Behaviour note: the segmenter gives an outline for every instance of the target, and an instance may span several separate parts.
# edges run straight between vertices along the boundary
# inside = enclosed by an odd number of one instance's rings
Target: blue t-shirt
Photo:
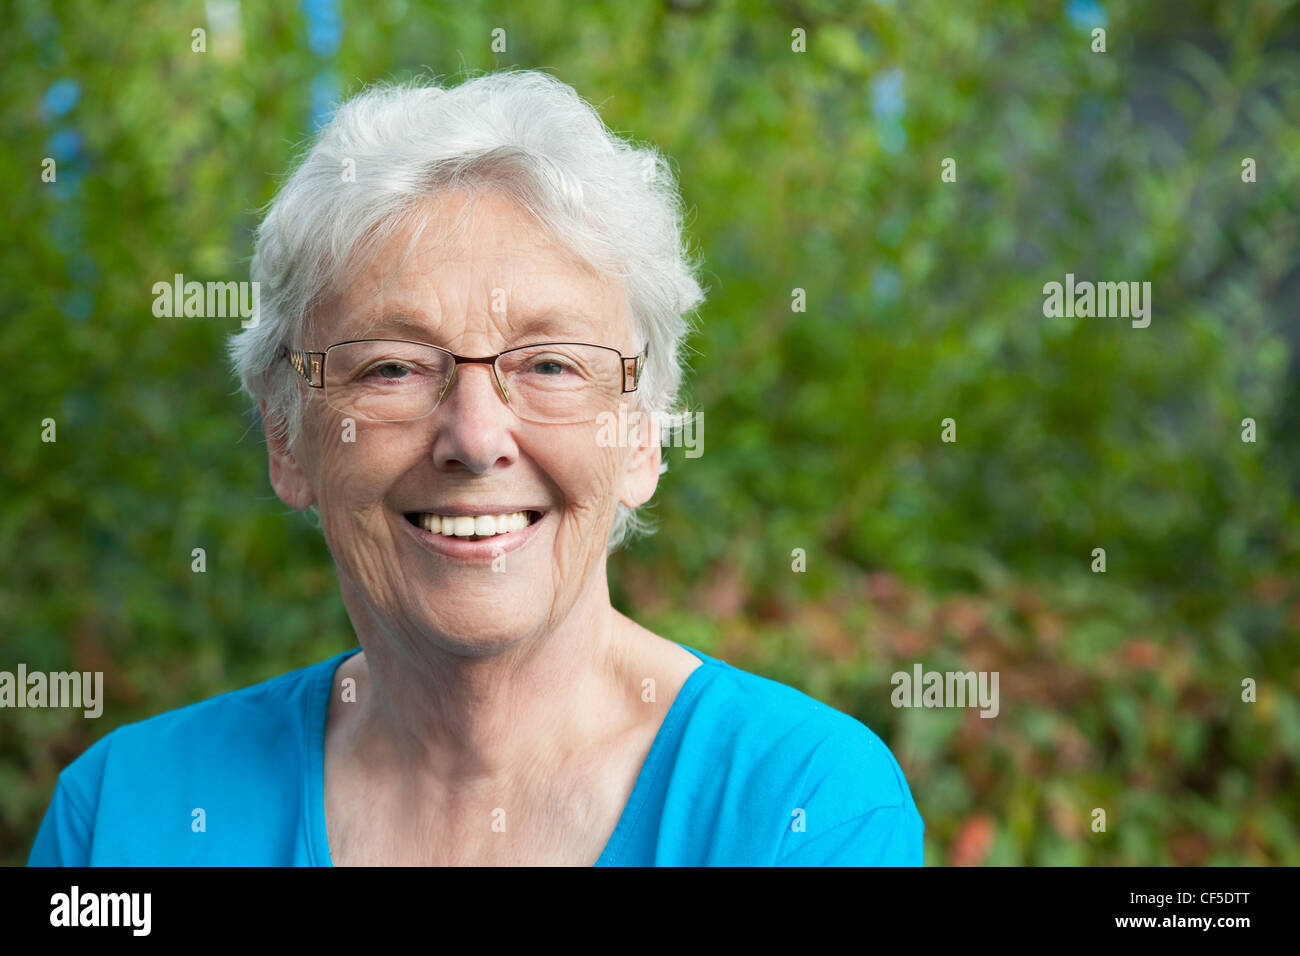
[[[704,663],[688,676],[658,731],[618,823],[596,865],[742,866],[921,865],[923,824],[901,769],[883,742],[862,723],[785,685],[741,670],[687,647]],[[336,668],[360,647],[310,667],[116,729],[100,739],[62,772],[27,865],[332,865],[324,817],[324,728]]]

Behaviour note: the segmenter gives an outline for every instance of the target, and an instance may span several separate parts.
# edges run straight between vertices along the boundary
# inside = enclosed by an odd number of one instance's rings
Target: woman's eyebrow
[[[418,340],[429,335],[433,324],[428,318],[418,313],[403,309],[394,309],[366,315],[360,321],[361,330],[356,334],[377,337],[384,337],[395,334]]]
[[[530,315],[526,315],[510,323],[512,330],[519,336],[529,336],[535,334],[571,336],[576,332],[589,336],[597,324],[593,317],[578,309],[565,310],[547,309]]]
[[[562,310],[548,308],[509,323],[513,339],[521,341],[534,335],[569,336],[592,336],[595,324],[593,318],[580,309]],[[431,318],[407,309],[393,309],[362,319],[361,323],[365,335],[372,337],[385,337],[395,334],[421,342],[436,332],[436,324]]]

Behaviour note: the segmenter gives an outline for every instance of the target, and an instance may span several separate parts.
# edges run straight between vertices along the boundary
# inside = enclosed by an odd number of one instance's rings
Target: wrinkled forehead
[[[601,273],[566,246],[525,209],[502,196],[458,193],[430,200],[386,224],[360,248],[312,316],[308,332],[316,342],[325,337],[333,342],[372,337],[410,338],[450,347],[438,337],[449,339],[476,331],[493,338],[501,348],[533,341],[582,341],[619,346],[632,346],[630,314],[623,285],[615,276]]]

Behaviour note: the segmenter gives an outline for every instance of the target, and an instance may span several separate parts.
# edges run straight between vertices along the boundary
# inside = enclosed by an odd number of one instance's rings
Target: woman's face
[[[549,630],[582,599],[584,611],[606,602],[605,545],[619,502],[635,507],[649,499],[657,483],[660,447],[648,426],[631,448],[600,440],[601,423],[537,424],[520,420],[496,388],[491,365],[459,365],[449,390],[435,412],[420,420],[391,423],[354,420],[326,404],[321,390],[305,388],[302,437],[292,454],[271,442],[271,476],[278,495],[294,509],[318,504],[324,535],[334,557],[350,615],[416,642],[432,639],[454,654],[487,655]],[[604,344],[632,356],[641,350],[620,284],[587,271],[505,198],[485,193],[468,203],[464,193],[450,193],[430,202],[431,222],[413,247],[408,230],[396,234],[347,290],[319,308],[299,345],[318,352],[335,343],[362,338],[406,339],[440,346],[462,356],[488,356],[517,345],[548,341]],[[523,530],[477,542],[434,534],[412,523],[411,515],[465,512],[481,515],[534,510],[542,517]],[[465,229],[440,240],[442,225],[465,214]]]

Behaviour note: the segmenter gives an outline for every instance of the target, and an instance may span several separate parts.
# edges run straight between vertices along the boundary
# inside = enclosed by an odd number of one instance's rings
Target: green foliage
[[[0,668],[105,670],[108,716],[98,724],[61,711],[0,713],[0,862],[23,862],[59,769],[111,727],[312,663],[355,642],[321,536],[270,492],[260,429],[227,370],[221,349],[234,321],[153,317],[153,282],[243,277],[258,213],[311,129],[312,83],[333,79],[347,95],[371,80],[520,66],[548,68],[598,105],[611,127],[660,146],[678,166],[710,292],[693,342],[690,406],[705,412],[705,455],[690,460],[674,449],[653,510],[661,529],[610,562],[616,603],[659,633],[808,691],[866,721],[900,757],[926,822],[929,863],[1300,863],[1296,638],[1300,629],[1297,272],[1300,136],[1296,5],[1282,2],[1104,3],[1108,52],[1090,51],[1090,4],[975,2],[740,4],[468,4],[344,3],[338,52],[313,53],[298,4],[243,3],[238,45],[209,28],[207,54],[190,51],[204,6],[148,0],[130,5],[16,2],[0,13],[0,129],[8,208],[0,284],[4,465],[0,488]],[[1002,715],[890,707],[890,674],[922,660],[928,669],[1000,670]],[[1079,279],[1150,281],[1155,307],[1147,330],[1118,319],[1045,319],[1042,286],[1071,272]],[[68,77],[81,93],[64,116],[41,105],[52,84]],[[58,182],[40,182],[41,158],[58,158]],[[206,548],[208,573],[190,572],[191,548]],[[1094,547],[1107,549],[1107,574],[1089,572]],[[1245,676],[1259,682],[1258,703],[1240,702]],[[1107,809],[1107,833],[1089,830],[1094,807]],[[792,549],[807,550],[808,572],[791,573]],[[508,53],[489,51],[495,27],[506,29]],[[58,443],[40,441],[44,418],[57,420]],[[1258,422],[1258,443],[1240,441],[1245,417]],[[807,30],[807,53],[791,52],[793,28]],[[952,417],[958,442],[940,442],[940,421]],[[1242,158],[1257,161],[1257,183],[1241,181]],[[957,182],[940,181],[944,158],[956,159]],[[807,311],[791,311],[793,289],[806,290]]]

